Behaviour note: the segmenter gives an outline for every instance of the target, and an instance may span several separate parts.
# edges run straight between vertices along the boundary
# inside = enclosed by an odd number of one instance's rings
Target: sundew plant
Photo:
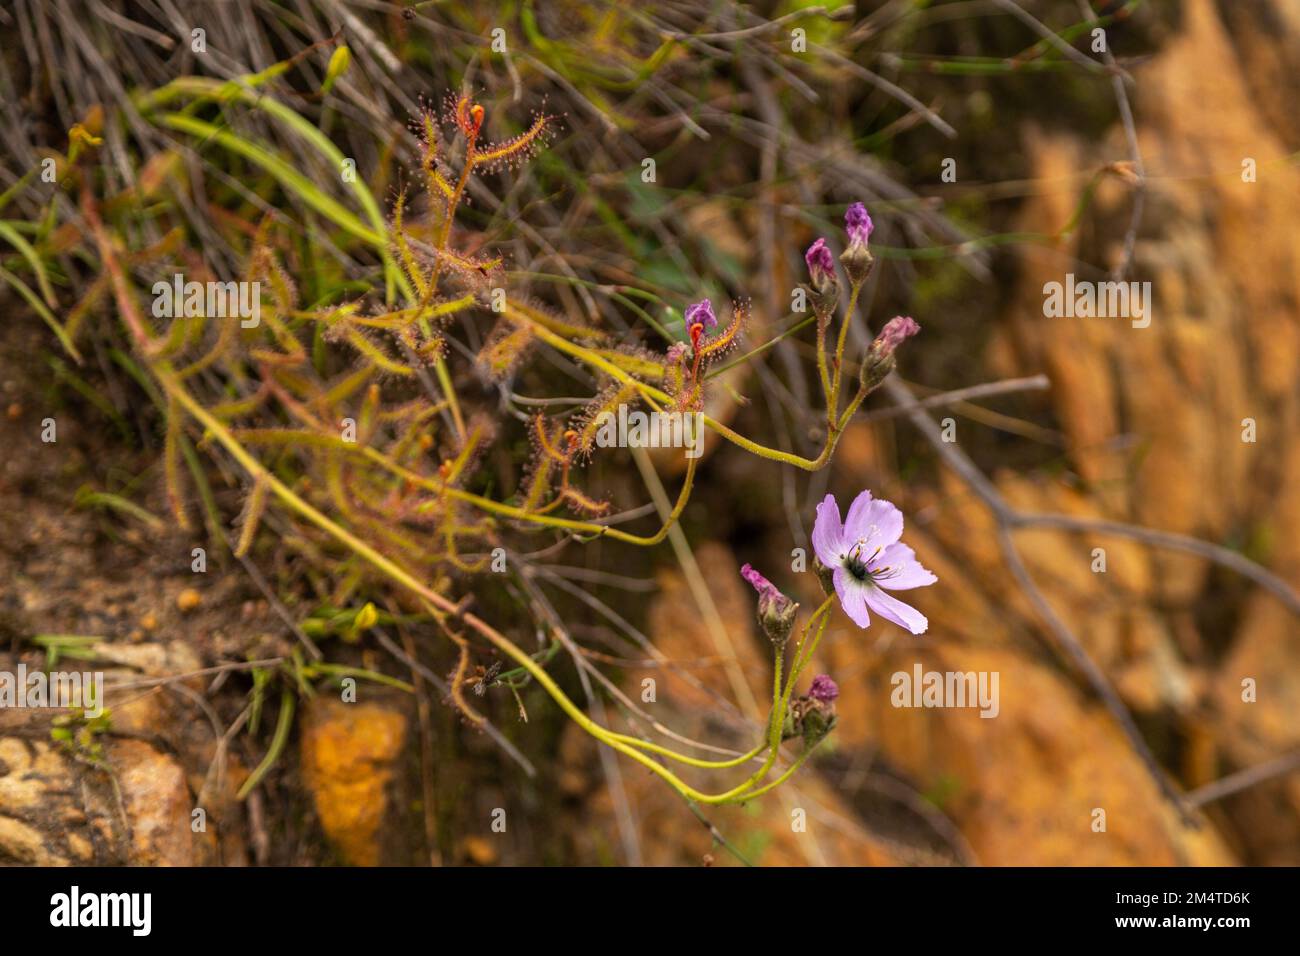
[[[985,662],[978,674],[1043,689],[1041,705],[1092,712],[1173,827],[1194,823],[1200,803],[1171,768],[1200,754],[1198,786],[1213,784],[1195,729],[1227,644],[1190,634],[1246,619],[1244,589],[1252,583],[1294,611],[1300,598],[1262,563],[1272,540],[1239,514],[1205,521],[1226,544],[1097,515],[1141,514],[1125,485],[1146,466],[1144,439],[1118,433],[1150,409],[1130,396],[1108,418],[1072,392],[1127,366],[1160,331],[1141,283],[1146,175],[1129,99],[1131,82],[1107,32],[1141,20],[1142,3],[1051,4],[1053,26],[1016,3],[852,6],[628,5],[254,2],[238,8],[105,1],[95,18],[22,0],[7,17],[23,43],[3,63],[6,177],[0,184],[0,284],[40,339],[30,363],[45,385],[10,405],[8,420],[46,456],[27,486],[77,477],[68,503],[103,562],[140,561],[138,592],[183,578],[163,624],[15,624],[13,646],[40,666],[107,659],[141,674],[110,679],[102,715],[71,702],[48,738],[58,755],[115,783],[114,742],[150,737],[130,708],[161,687],[203,731],[206,765],[188,776],[196,807],[288,808],[297,768],[341,857],[375,863],[393,764],[418,749],[417,806],[429,859],[494,858],[447,835],[455,814],[528,778],[589,798],[574,764],[598,766],[629,862],[638,860],[625,781],[651,777],[666,803],[738,862],[765,847],[728,839],[712,808],[739,803],[755,814],[828,773],[853,781],[868,738],[905,708],[962,708],[932,687],[882,695],[876,666],[912,654],[886,682],[958,647]],[[955,861],[978,856],[946,815],[984,806],[961,774],[911,766],[880,773],[879,789]],[[386,767],[356,815],[373,818],[360,838],[339,837],[322,781],[356,747],[385,745],[371,701],[410,701],[415,731],[357,764]],[[1054,253],[1125,286],[1093,283],[1122,316],[1027,310],[1038,290],[1006,291]],[[1043,145],[1061,114],[1098,124],[1099,96],[1120,146],[1062,173],[1083,146]],[[1077,630],[1074,618],[1129,598],[1072,597],[1092,579],[1146,589],[1142,613]],[[1010,154],[1001,109],[1025,109],[1033,170],[958,151],[971,138]],[[1122,554],[1117,575],[1094,537],[1208,563],[1236,584]],[[1198,384],[1215,371],[1198,331],[1152,350]],[[1010,198],[1030,204],[1041,167],[1050,225],[989,209]],[[156,650],[181,619],[204,631],[176,660]],[[1022,85],[1000,100],[988,87],[1028,78],[1060,92],[1047,109]],[[1050,554],[1025,544],[1027,530],[1080,537]],[[1088,350],[1117,329],[1139,340],[1101,358]],[[323,700],[366,715],[336,735]],[[1020,392],[1041,393],[1002,413],[978,403]],[[1205,672],[1189,676],[1169,661],[1203,651]],[[459,771],[488,752],[500,772]],[[1004,712],[988,699],[975,732]],[[900,736],[930,739],[921,717]],[[1006,297],[1011,319],[983,320]]]
[[[175,298],[165,277],[187,265],[173,256],[181,234],[164,207],[147,207],[147,222],[163,238],[139,250],[124,249],[105,223],[111,203],[97,196],[92,177],[76,165],[103,145],[103,137],[83,128],[60,165],[64,186],[75,193],[104,276],[93,294],[112,302],[132,348],[119,356],[165,411],[164,474],[175,525],[189,531],[202,519],[186,502],[208,499],[197,451],[228,456],[246,489],[232,554],[242,559],[269,526],[324,578],[331,605],[344,610],[381,585],[394,588],[398,603],[426,616],[459,651],[448,685],[450,701],[471,724],[483,721],[465,690],[510,692],[518,681],[535,680],[563,712],[596,740],[646,767],[689,800],[703,804],[739,802],[764,794],[792,775],[834,725],[833,693],[795,693],[834,609],[832,596],[796,626],[794,605],[759,576],[759,618],[773,645],[773,691],[766,731],[749,752],[721,761],[602,726],[571,700],[545,667],[553,648],[530,652],[471,607],[474,590],[497,585],[510,554],[539,533],[646,548],[662,543],[692,495],[698,459],[687,456],[675,502],[656,531],[637,534],[607,520],[615,504],[584,487],[580,478],[595,456],[629,453],[597,449],[596,430],[622,406],[683,413],[704,411],[718,362],[740,343],[750,304],[734,303],[723,324],[708,298],[682,306],[684,336],[661,348],[623,339],[511,291],[501,256],[488,249],[457,248],[457,216],[473,179],[527,162],[555,134],[559,119],[539,113],[516,136],[490,143],[482,135],[487,110],[467,94],[449,97],[443,113],[427,107],[412,121],[419,139],[419,193],[400,185],[387,217],[357,177],[350,180],[364,219],[323,194],[282,160],[204,115],[216,108],[267,110],[346,170],[348,161],[302,119],[258,90],[289,64],[226,82],[177,81],[136,100],[142,118],[228,148],[275,178],[335,226],[371,246],[380,266],[373,288],[354,282],[305,303],[283,260],[292,255],[292,232],[267,216],[248,224],[240,280],[260,295],[257,324],[209,313],[209,297],[187,298],[169,323],[156,322],[148,293]],[[823,468],[856,409],[892,370],[897,346],[920,328],[909,317],[890,320],[862,355],[848,351],[847,322],[836,319],[841,280],[823,238],[808,253],[818,369],[825,406],[826,443],[816,458],[801,457],[752,440],[705,414],[704,426],[773,467]],[[497,414],[458,395],[457,380],[471,371],[503,383],[546,347],[579,363],[598,385],[584,408],[529,416],[532,457],[508,495],[484,493],[481,466],[505,426]],[[874,582],[890,587],[885,557],[910,551],[896,543],[902,520],[891,504],[885,529],[861,524],[856,503],[844,533],[861,535],[841,557],[833,588],[854,620],[867,626],[856,588],[867,588],[873,608],[887,607]],[[872,223],[861,202],[849,205],[843,263],[850,315],[874,263],[867,245]],[[306,641],[282,677],[292,683],[339,672],[320,662],[316,646]],[[457,318],[490,328],[474,354],[451,353],[446,329]],[[719,776],[740,767],[743,779],[710,790],[681,778],[668,761]],[[380,620],[373,602],[363,601],[349,625],[361,631]],[[797,756],[780,770],[781,741],[795,735],[804,741]],[[208,512],[209,544],[220,547],[225,519]],[[77,360],[74,332],[58,324],[70,358]],[[188,269],[186,281],[223,283],[204,270]],[[501,661],[485,676],[484,651]]]

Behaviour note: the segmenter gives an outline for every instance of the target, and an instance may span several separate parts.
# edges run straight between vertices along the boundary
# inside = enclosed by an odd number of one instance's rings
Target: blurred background
[[[1300,6],[1291,0],[676,3],[72,0],[17,0],[1,9],[0,216],[43,266],[5,235],[0,366],[6,452],[0,473],[0,669],[50,666],[53,648],[127,686],[94,748],[63,747],[46,716],[0,711],[0,862],[185,864],[1172,865],[1300,863],[1300,497],[1300,170]],[[461,247],[503,253],[512,287],[551,309],[661,352],[689,301],[750,301],[743,355],[797,324],[791,292],[807,278],[802,253],[817,236],[842,249],[844,207],[867,203],[877,264],[849,334],[856,354],[892,315],[913,315],[923,331],[902,348],[891,386],[869,397],[826,469],[809,474],[710,440],[678,535],[654,549],[556,539],[517,580],[437,572],[531,651],[542,640],[547,606],[573,638],[547,669],[597,720],[622,727],[652,677],[654,720],[690,738],[744,748],[762,726],[771,662],[739,565],[750,561],[809,610],[821,600],[814,576],[790,570],[792,550],[807,547],[817,501],[870,489],[904,510],[907,540],[940,584],[907,595],[931,622],[920,638],[879,619],[865,632],[836,616],[813,664],[839,681],[838,726],[820,756],[769,797],[700,815],[655,777],[595,745],[535,687],[475,697],[494,732],[469,727],[445,698],[456,655],[434,630],[388,620],[369,635],[312,631],[334,660],[415,686],[366,685],[358,704],[304,692],[293,709],[256,667],[170,680],[227,662],[288,657],[295,625],[330,620],[309,561],[266,543],[259,573],[224,557],[196,584],[186,539],[167,519],[163,415],[117,353],[129,351],[79,195],[91,189],[122,253],[156,249],[160,209],[180,224],[163,256],[222,275],[238,273],[250,232],[266,218],[301,234],[283,264],[305,301],[326,281],[375,287],[378,260],[237,154],[152,121],[139,98],[183,76],[234,78],[289,64],[260,88],[333,141],[385,208],[420,172],[413,118],[460,91],[484,105],[493,140],[520,133],[536,111],[559,117],[549,143],[530,163],[476,180],[457,227]],[[824,442],[809,328],[721,375],[708,412],[756,441],[813,458]],[[448,361],[464,401],[503,424],[481,465],[498,497],[511,493],[529,454],[516,396],[586,394],[561,355],[535,354],[505,388],[474,371],[491,315],[454,324]],[[922,668],[1000,674],[1000,714],[891,706],[891,674]],[[1076,280],[1150,282],[1152,322],[1045,315],[1044,284]],[[335,168],[274,116],[232,104],[218,108],[227,127],[264,144],[338,203],[354,202]],[[628,510],[676,490],[681,460],[662,455],[647,474],[626,458],[596,457],[583,483]],[[214,467],[210,495],[224,521],[240,514],[238,482]],[[75,169],[52,192],[31,175],[47,156]],[[353,61],[325,94],[321,84],[339,42]],[[273,745],[280,755],[250,795],[238,792]],[[102,143],[70,160],[76,124]],[[60,420],[57,454],[39,438],[47,414]],[[937,396],[923,424],[898,404]],[[82,352],[72,363],[42,309]],[[357,593],[400,615],[369,581]],[[96,493],[145,509],[145,521]]]

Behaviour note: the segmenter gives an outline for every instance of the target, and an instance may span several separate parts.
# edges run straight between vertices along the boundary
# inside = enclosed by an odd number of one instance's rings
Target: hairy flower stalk
[[[816,318],[816,350],[819,376],[824,394],[829,400],[831,381],[826,358],[826,334],[839,299],[839,289],[834,260],[824,238],[818,238],[805,252],[805,261],[809,271],[810,283],[806,287]]]

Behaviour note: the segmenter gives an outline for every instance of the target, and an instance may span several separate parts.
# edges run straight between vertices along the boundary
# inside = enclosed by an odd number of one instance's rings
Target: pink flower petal
[[[918,562],[912,548],[900,542],[885,547],[868,568],[877,586],[891,590],[903,590],[926,586],[936,583],[937,577]]]
[[[812,534],[812,543],[816,555],[824,566],[833,567],[839,564],[844,550],[844,537],[838,505],[833,495],[827,494],[817,508],[817,513]]]
[[[848,510],[845,520],[845,536],[852,542],[862,535],[857,534],[857,529],[867,527],[866,517],[872,505],[873,497],[870,490],[865,490],[855,497]]]
[[[851,545],[860,540],[864,541],[861,555],[864,560],[869,558],[877,548],[883,548],[898,541],[903,531],[903,515],[895,505],[882,499],[872,499],[869,491],[864,491],[855,500],[850,508],[843,530],[843,536]]]
[[[867,606],[868,587],[852,577],[848,571],[841,567],[836,567],[833,573],[833,582],[843,610],[858,626],[865,629],[871,624]]]
[[[867,604],[871,609],[885,618],[917,635],[924,633],[928,627],[928,619],[914,608],[894,598],[878,588],[872,587],[865,590],[864,597]]]

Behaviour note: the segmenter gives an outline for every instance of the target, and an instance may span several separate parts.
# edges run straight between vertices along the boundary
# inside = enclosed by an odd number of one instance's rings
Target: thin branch
[[[917,402],[915,408],[924,409],[953,405],[961,402],[1016,392],[1045,390],[1050,388],[1050,381],[1046,375],[1040,374],[1033,376],[1003,380],[935,394]],[[859,421],[880,421],[907,414],[910,408],[896,405],[854,416]]]
[[[1119,113],[1128,145],[1134,174],[1137,178],[1129,226],[1125,236],[1122,258],[1112,273],[1112,278],[1118,281],[1124,279],[1132,262],[1138,232],[1144,212],[1146,189],[1145,169],[1139,145],[1131,106],[1123,77],[1117,71],[1112,77],[1112,84]],[[1093,23],[1098,19],[1088,0],[1078,0],[1081,13]],[[1116,61],[1107,41],[1102,53],[1103,59],[1109,68],[1116,69]]]
[[[1091,72],[1109,72],[1119,77],[1126,75],[1116,64],[1103,64],[1084,55],[1062,39],[1057,33],[1027,12],[1013,0],[992,0],[997,6],[1017,18],[1073,62],[1082,66]]]
[[[163,677],[148,678],[119,682],[105,682],[104,689],[108,691],[121,691],[133,689],[164,686],[179,682],[187,681],[196,677],[262,668],[272,667],[284,662],[287,658],[281,657],[226,663]]]
[[[710,834],[715,843],[725,849],[746,867],[754,867],[753,863],[740,852],[703,813],[696,803],[688,800],[686,805]]]
[[[740,40],[770,32],[789,22],[808,17],[820,16],[832,21],[851,19],[855,9],[850,3],[833,11],[820,6],[804,8],[751,27],[722,32],[695,34],[664,29],[659,29],[662,36],[674,39],[702,41],[726,40],[731,41]]]
[[[1300,770],[1300,749],[1266,762],[1237,772],[1199,788],[1188,794],[1186,800],[1191,806],[1199,807],[1275,778]]]
[[[1016,512],[1008,517],[1014,528],[1038,527],[1125,537],[1156,547],[1182,551],[1199,556],[1241,574],[1272,593],[1293,612],[1300,616],[1300,595],[1284,580],[1243,555],[1228,548],[1190,536],[1101,519],[1084,518],[1061,514],[1027,514]]]

